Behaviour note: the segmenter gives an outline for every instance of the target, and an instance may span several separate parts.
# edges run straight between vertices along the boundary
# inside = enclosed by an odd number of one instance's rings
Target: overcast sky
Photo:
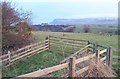
[[[57,18],[74,18],[72,19],[81,18],[88,18],[95,17],[93,18],[98,17],[117,17],[118,15],[118,1],[120,0],[14,0],[18,5],[18,7],[22,7],[25,10],[32,11],[33,15],[32,18],[33,16],[33,24],[48,23]]]

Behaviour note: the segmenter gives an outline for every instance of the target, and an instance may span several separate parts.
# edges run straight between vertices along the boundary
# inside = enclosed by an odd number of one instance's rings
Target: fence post
[[[8,51],[8,55],[9,63],[8,65],[10,65],[11,61],[11,53],[12,52]]]
[[[90,50],[88,46],[87,51],[88,54]],[[87,45],[91,44],[90,43],[90,41],[88,41]]]
[[[50,34],[48,37],[48,47],[50,50]]]
[[[73,41],[72,52],[73,53],[75,53],[74,44],[74,39]]]
[[[75,66],[75,57],[71,58],[69,60],[69,73],[68,71],[69,78],[67,79],[74,79],[76,77]]]
[[[96,52],[97,62],[99,62],[99,55],[100,51],[98,50],[96,50]]]
[[[88,46],[90,43],[90,41],[88,41]]]
[[[107,50],[107,63],[110,68],[112,67],[112,51],[111,47],[108,47]]]
[[[97,48],[97,44],[95,43],[93,43],[93,53],[96,53]]]

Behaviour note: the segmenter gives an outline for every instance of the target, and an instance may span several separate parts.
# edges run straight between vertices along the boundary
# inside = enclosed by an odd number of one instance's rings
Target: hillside
[[[117,18],[85,18],[81,19],[56,19],[49,23],[52,24],[72,24],[79,25],[77,24],[82,25],[86,24],[90,25],[94,25],[92,24],[97,25],[113,25],[117,26]]]

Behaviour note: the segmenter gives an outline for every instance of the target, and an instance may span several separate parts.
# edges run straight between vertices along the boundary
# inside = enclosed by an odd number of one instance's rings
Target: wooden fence
[[[89,66],[87,66],[81,69],[76,71],[76,65],[88,60],[92,59],[93,58],[97,58],[98,61],[102,62],[106,60],[106,57],[100,57],[100,55],[108,51],[105,49],[101,51],[97,50],[97,53],[92,54],[81,58],[77,59],[74,57],[69,58],[69,62],[68,62],[61,64],[51,67],[36,71],[35,71],[31,73],[26,74],[18,76],[19,77],[40,77],[44,75],[46,75],[50,73],[58,71],[63,69],[68,68],[68,76],[66,77],[76,77],[76,75],[81,74],[85,72],[89,69]]]
[[[79,54],[83,54],[84,52],[88,52],[97,53],[97,50],[101,51],[103,53],[100,53],[100,57],[105,57],[103,58],[107,60],[103,61],[109,66],[111,67],[112,65],[112,48],[108,46],[103,45],[99,45],[94,42],[91,42],[87,40],[82,40],[70,38],[61,37],[49,36],[50,40],[50,44],[59,44],[60,45],[59,41],[60,42],[61,40],[65,45],[66,43],[68,47],[71,46],[77,47],[76,46],[80,49],[76,52],[73,53],[75,54],[73,54],[69,57],[65,58],[62,62],[61,60],[62,63],[69,59],[70,58],[78,55]],[[55,42],[56,40],[57,42]]]
[[[112,52],[111,47],[99,45],[96,44],[86,40],[82,40],[67,38],[56,37],[52,36],[48,36],[48,37],[45,41],[33,44],[25,47],[13,52],[8,52],[7,54],[0,56],[0,59],[2,59],[1,63],[2,62],[4,66],[8,66],[14,63],[14,62],[19,60],[24,57],[28,57],[34,54],[39,53],[43,51],[47,50],[51,48],[51,44],[55,43],[55,44],[59,44],[60,41],[62,41],[62,42],[67,44],[69,46],[76,46],[80,49],[78,51],[73,53],[70,57],[65,58],[62,62],[63,63],[52,67],[51,67],[40,70],[30,73],[19,76],[17,77],[38,77],[49,74],[50,73],[58,71],[63,69],[68,68],[69,72],[68,70],[68,77],[74,77],[78,74],[81,74],[88,70],[89,66],[89,65],[85,67],[80,69],[81,70],[76,70],[76,65],[88,60],[92,59],[93,58],[97,58],[97,61],[99,61],[103,62],[110,67],[111,67],[112,61]],[[81,58],[75,57],[82,53],[86,52],[86,50],[91,52],[93,53],[87,56],[85,56]],[[63,62],[67,60],[68,60],[67,62]],[[55,41],[56,39],[56,42]]]
[[[73,54],[69,57],[65,58],[62,62],[63,63],[52,67],[51,67],[40,70],[30,73],[18,76],[19,77],[40,77],[51,73],[54,72],[67,68],[68,70],[68,74],[67,72],[68,76],[66,77],[76,77],[76,75],[81,74],[87,71],[89,67],[89,65],[85,67],[80,69],[81,70],[76,70],[76,65],[88,60],[93,59],[91,58],[96,58],[97,61],[103,62],[110,67],[111,67],[112,61],[112,56],[111,58],[112,54],[112,51],[110,47],[98,45],[94,43],[88,42],[90,41],[82,40],[78,40],[77,41],[81,41],[86,42],[86,46],[82,48]],[[89,49],[93,49],[89,51],[91,51],[94,53],[87,56],[80,58],[75,57],[80,53],[85,52],[83,51],[87,50]],[[57,37],[49,36],[50,40],[50,45],[52,41],[53,44],[52,40],[56,40],[56,38],[69,40],[73,40],[75,41],[77,40],[76,39],[63,38]],[[77,44],[79,44],[78,42],[76,43],[74,41],[74,45]],[[66,62],[65,62],[66,60],[70,60]],[[70,42],[69,43],[70,45]],[[72,43],[73,45],[73,42]]]
[[[23,58],[26,57],[28,57],[34,54],[42,52],[49,49],[50,46],[48,45],[50,45],[49,42],[50,44],[49,39],[48,39],[42,42],[35,43],[22,48],[16,51],[11,51],[13,52],[8,51],[8,53],[0,56],[1,61],[0,62],[2,62],[2,65],[6,67],[7,67],[13,64],[17,61],[18,61]]]
[[[112,64],[120,65],[119,60],[120,60],[120,56],[113,56],[113,59],[117,59],[119,61],[114,61]]]
[[[50,36],[50,43],[51,49],[56,50],[54,51],[64,52],[62,53],[67,52],[74,53],[82,48],[82,49],[87,45],[89,44],[89,41],[85,40],[82,40],[71,38],[60,37]],[[88,52],[89,49],[89,52],[93,52],[93,49],[89,48],[91,49],[88,48],[88,49],[83,52]],[[54,49],[54,47],[58,48],[59,49]],[[67,50],[67,51],[66,52],[66,50]]]

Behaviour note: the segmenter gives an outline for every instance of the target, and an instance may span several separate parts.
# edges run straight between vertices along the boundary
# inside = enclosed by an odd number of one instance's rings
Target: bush
[[[11,27],[5,26],[7,27],[3,27],[3,31],[2,36],[3,37],[2,40],[2,46],[3,52],[10,50],[15,50],[22,47],[27,45],[31,43],[32,42],[33,42],[31,31],[32,30],[28,24],[24,22],[22,23],[17,24],[17,26],[15,27]]]
[[[91,32],[90,26],[84,26],[83,31],[84,29],[84,33],[88,33]]]

